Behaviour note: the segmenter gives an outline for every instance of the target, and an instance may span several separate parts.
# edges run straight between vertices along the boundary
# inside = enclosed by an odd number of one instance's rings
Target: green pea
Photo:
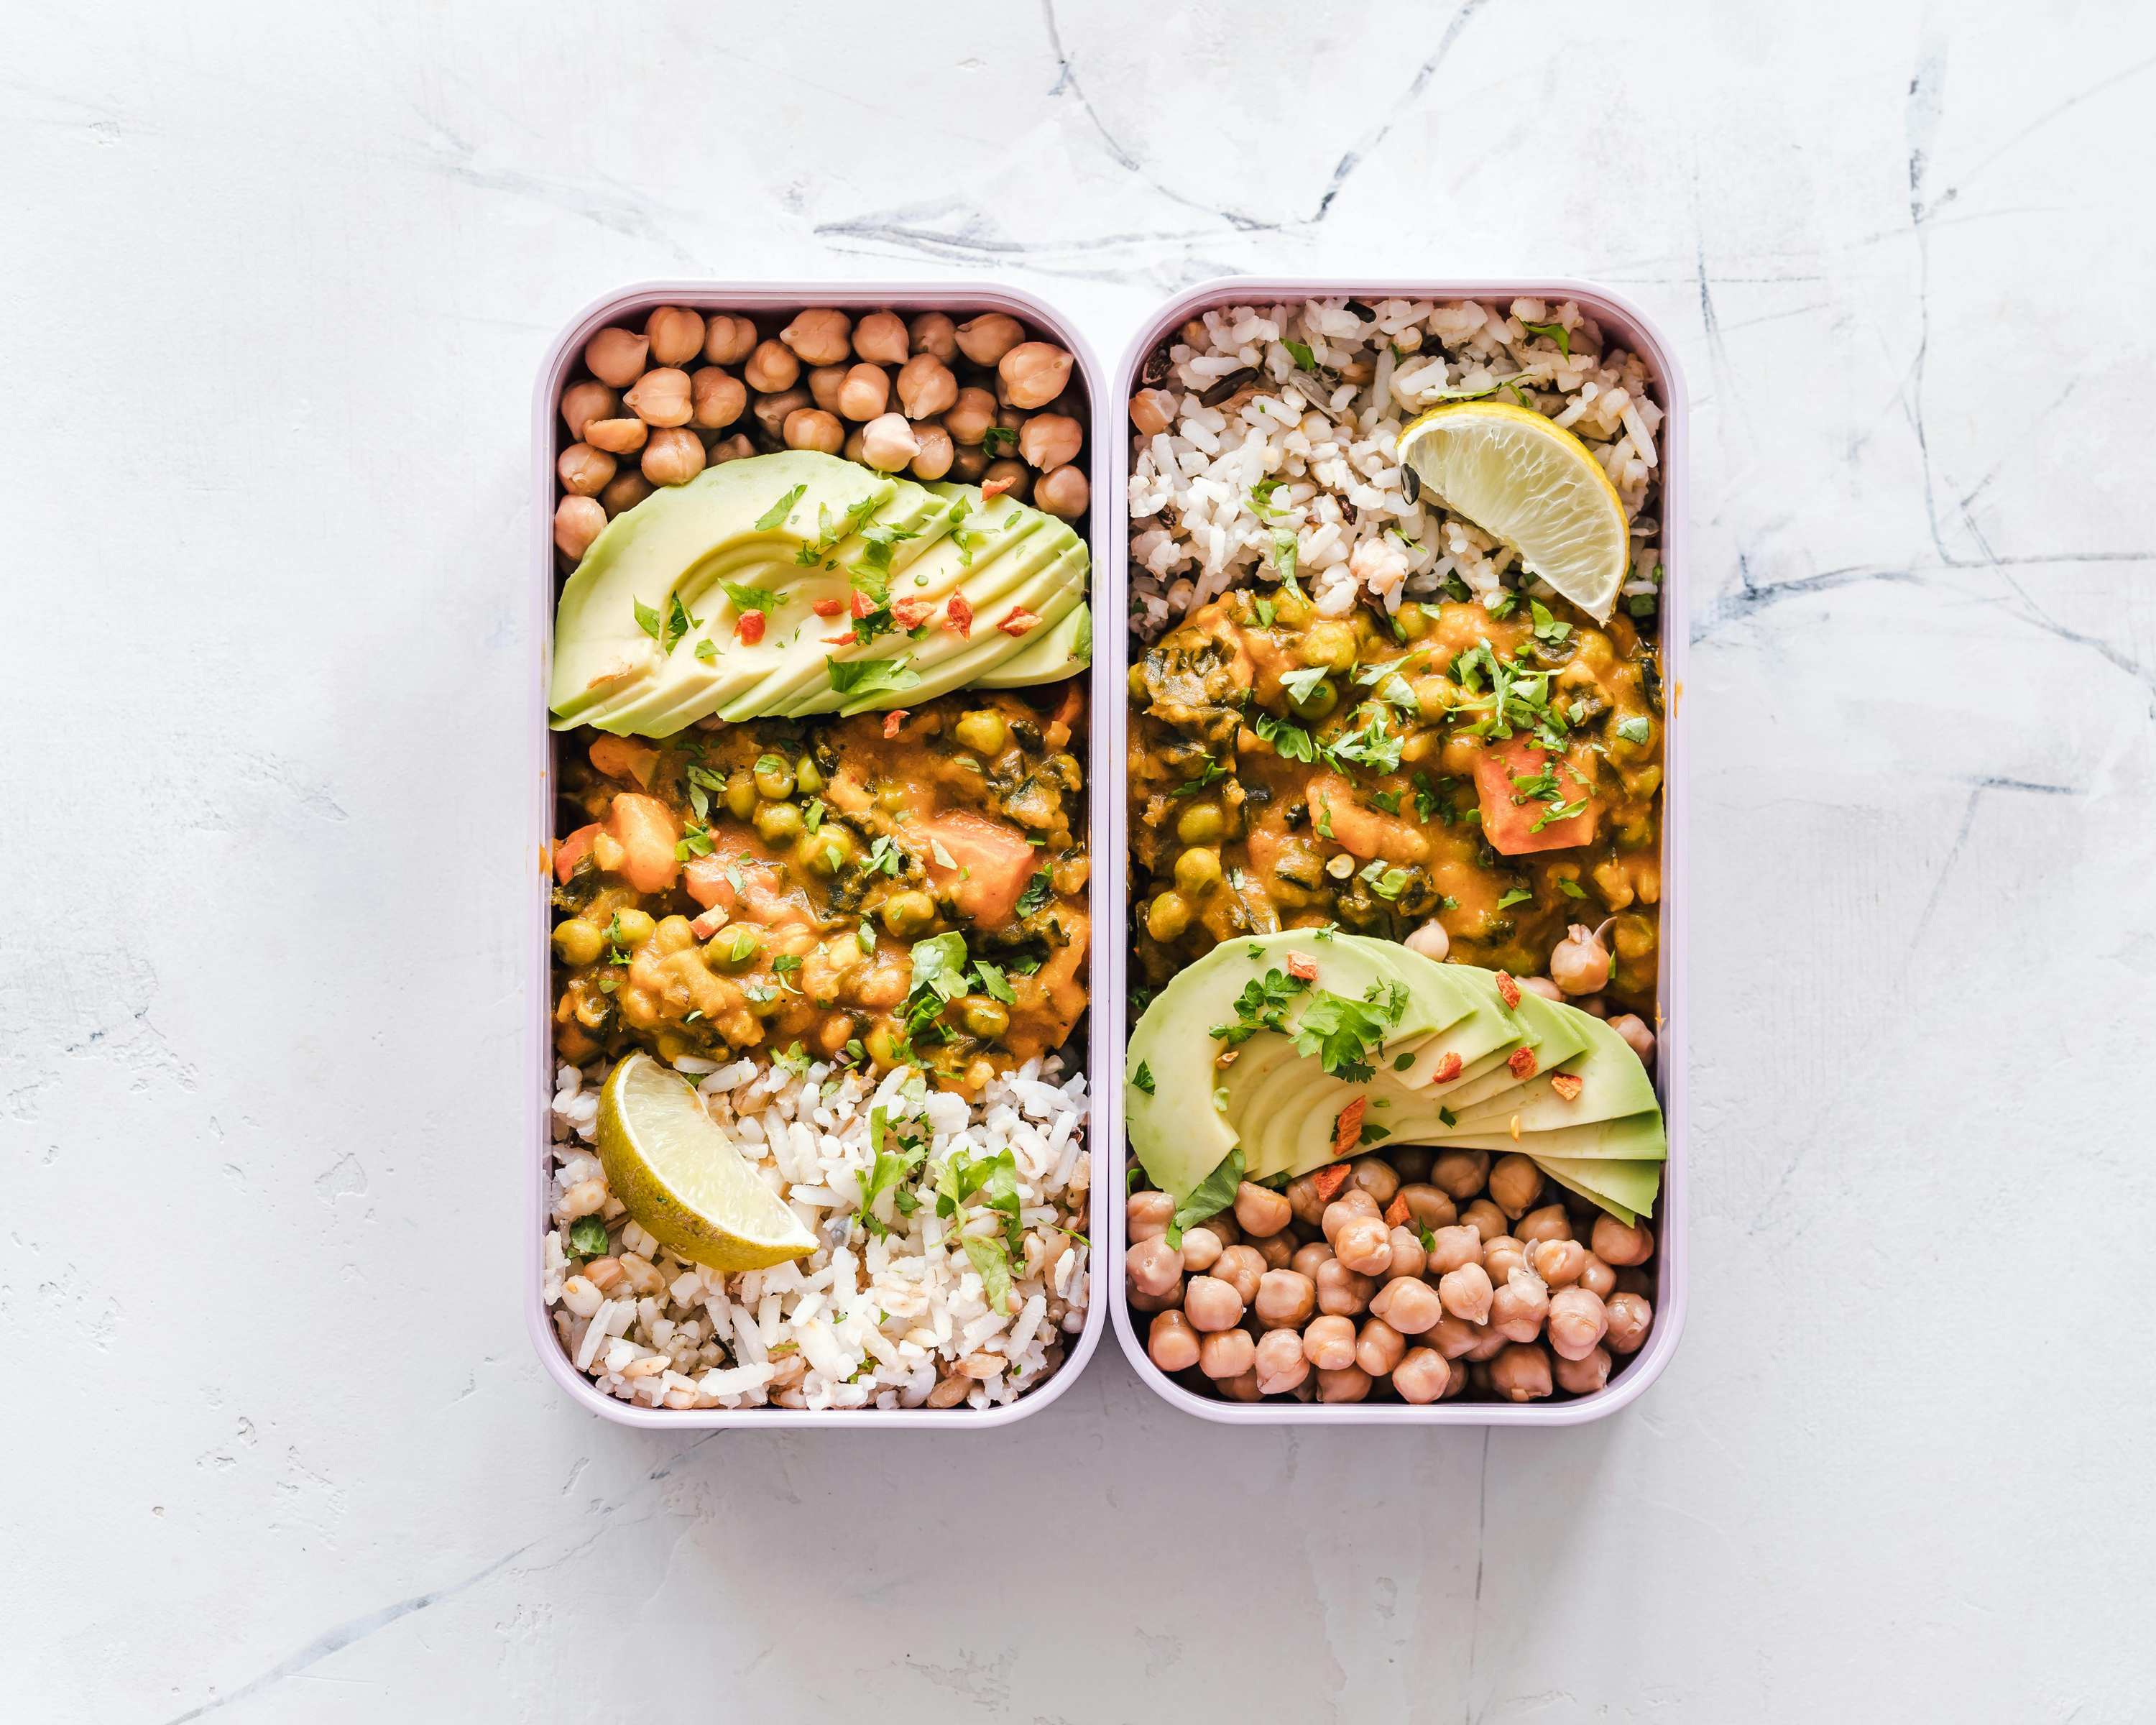
[[[865,1040],[865,1046],[870,1059],[880,1070],[888,1070],[898,1065],[898,1052],[888,1026],[879,1025],[870,1030]]]
[[[1296,716],[1306,721],[1322,720],[1330,715],[1338,705],[1338,692],[1330,680],[1320,680],[1311,687],[1303,698],[1291,700],[1291,709]]]
[[[603,932],[596,925],[580,917],[559,923],[553,931],[553,942],[563,963],[574,968],[593,963],[607,944]]]
[[[754,778],[747,769],[737,769],[729,776],[724,794],[725,806],[737,819],[747,821],[755,814],[757,798]]]
[[[1147,930],[1156,942],[1167,944],[1180,937],[1188,927],[1191,918],[1191,906],[1178,892],[1163,892],[1152,901],[1147,913]]]
[[[1216,843],[1224,836],[1225,830],[1225,816],[1219,806],[1209,802],[1197,802],[1183,810],[1178,819],[1176,829],[1178,839],[1186,845]]]
[[[1353,624],[1326,618],[1312,622],[1302,634],[1297,647],[1305,665],[1323,665],[1335,672],[1343,674],[1352,670],[1357,660],[1358,638]]]
[[[804,755],[796,765],[796,788],[801,794],[814,793],[824,788],[826,782],[812,757]]]
[[[891,895],[882,903],[880,912],[886,931],[896,938],[909,938],[930,927],[937,918],[936,901],[927,892],[910,889]]]
[[[1224,876],[1219,856],[1213,850],[1194,847],[1183,851],[1174,864],[1174,876],[1178,891],[1188,898],[1201,897],[1218,888]]]
[[[856,847],[852,836],[844,828],[826,824],[814,834],[804,834],[796,847],[796,856],[803,866],[816,875],[828,877],[836,874],[855,855]]]
[[[789,803],[771,802],[764,804],[757,811],[754,822],[757,832],[766,843],[774,846],[792,842],[803,833],[803,820],[799,809]]]
[[[958,742],[968,747],[992,756],[1002,750],[1007,736],[1007,726],[1001,715],[991,710],[977,710],[963,714],[954,726],[954,733]]]
[[[1419,639],[1427,634],[1430,626],[1429,614],[1419,603],[1404,603],[1394,617],[1394,633],[1398,637],[1410,642]]]
[[[753,770],[753,782],[759,794],[773,802],[783,801],[793,794],[796,783],[794,770],[783,756],[767,754],[757,759]]]
[[[616,933],[622,947],[632,950],[650,939],[656,929],[655,921],[644,911],[634,909],[623,909],[617,913],[614,920]]]
[[[702,948],[706,967],[716,971],[737,972],[754,965],[762,952],[762,939],[759,932],[751,926],[737,924],[722,931]]]
[[[1003,1005],[992,999],[969,997],[963,1003],[961,1017],[967,1030],[974,1036],[991,1040],[1003,1035],[1009,1029],[1009,1014]]]
[[[1426,721],[1437,721],[1452,708],[1459,691],[1448,678],[1440,675],[1431,675],[1417,679],[1413,686],[1419,716]]]

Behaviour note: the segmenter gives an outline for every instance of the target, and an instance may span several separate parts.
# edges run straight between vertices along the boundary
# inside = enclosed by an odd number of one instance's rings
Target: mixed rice
[[[1444,597],[1502,610],[1512,594],[1548,599],[1550,589],[1518,568],[1516,553],[1418,490],[1395,458],[1399,434],[1418,414],[1446,402],[1481,398],[1535,408],[1581,438],[1609,476],[1632,523],[1633,558],[1622,601],[1635,617],[1653,614],[1659,583],[1656,436],[1663,421],[1641,357],[1605,342],[1598,325],[1575,304],[1519,297],[1504,309],[1463,301],[1331,300],[1209,310],[1186,324],[1146,362],[1132,409],[1131,630],[1146,641],[1227,589],[1297,573],[1322,617],[1343,617],[1359,602],[1394,614],[1404,601]]]
[[[675,1064],[697,1087],[713,1120],[820,1240],[811,1256],[734,1276],[680,1260],[627,1217],[592,1148],[605,1065],[559,1067],[552,1111],[552,1228],[544,1240],[544,1297],[567,1357],[606,1394],[641,1406],[736,1409],[771,1404],[806,1409],[1002,1405],[1043,1382],[1063,1362],[1065,1337],[1082,1331],[1089,1295],[1087,1081],[1053,1055],[990,1081],[976,1105],[954,1092],[928,1090],[919,1072],[901,1066],[878,1081],[859,1070],[785,1057],[726,1065],[684,1056]],[[905,1132],[926,1158],[860,1212],[863,1183],[877,1166],[876,1111],[886,1143]],[[598,1225],[605,1229],[605,1252],[576,1269]],[[983,1266],[999,1285],[983,1288]]]

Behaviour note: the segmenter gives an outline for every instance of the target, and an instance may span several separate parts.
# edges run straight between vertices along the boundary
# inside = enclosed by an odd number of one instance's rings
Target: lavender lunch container
[[[552,534],[557,453],[569,442],[557,403],[589,338],[609,323],[635,322],[659,305],[765,314],[809,306],[901,311],[1007,312],[1071,352],[1091,403],[1090,472],[1095,494],[1090,520],[1095,611],[1111,587],[1099,578],[1127,542],[1115,470],[1122,460],[1122,400],[1111,391],[1091,347],[1069,321],[1035,297],[1005,287],[970,284],[837,282],[721,283],[705,280],[646,282],[623,288],[587,305],[557,335],[541,364],[533,398],[531,580],[532,645],[526,723],[532,775],[526,850],[531,882],[524,973],[529,999],[523,1140],[528,1149],[524,1302],[532,1340],[545,1368],[570,1398],[598,1416],[649,1430],[939,1426],[976,1430],[1015,1422],[1056,1400],[1086,1366],[1105,1326],[1103,1301],[1120,1286],[1119,1260],[1111,1280],[1096,1273],[1084,1326],[1051,1379],[1009,1405],[985,1409],[644,1409],[603,1394],[566,1358],[543,1300],[542,1238],[548,1226],[549,1117],[555,1065],[551,1030],[551,853],[556,736],[547,725],[557,579]],[[1065,1045],[1111,1098],[1122,1064],[1122,870],[1111,867],[1096,871],[1089,981],[1093,999],[1083,1047]],[[1111,625],[1097,632],[1086,762],[1089,782],[1096,761],[1120,762],[1119,754],[1092,747],[1103,717],[1122,713],[1122,659],[1099,654],[1098,642],[1122,634]],[[1121,1143],[1112,1113],[1106,1135],[1098,1117],[1088,1127],[1098,1183],[1119,1158],[1099,1159],[1101,1147]],[[1119,780],[1093,803],[1093,834],[1122,803]]]
[[[1563,1426],[1603,1418],[1637,1399],[1661,1373],[1680,1340],[1686,1305],[1687,1118],[1685,1081],[1687,783],[1686,488],[1688,418],[1681,372],[1665,338],[1637,307],[1604,290],[1565,280],[1383,281],[1236,277],[1201,283],[1159,308],[1142,328],[1115,373],[1112,400],[1095,400],[1096,425],[1113,413],[1113,437],[1098,433],[1096,462],[1107,469],[1107,496],[1096,498],[1096,543],[1106,536],[1104,591],[1129,603],[1127,408],[1146,356],[1173,329],[1203,311],[1228,305],[1290,304],[1318,297],[1508,301],[1523,296],[1575,302],[1621,343],[1650,362],[1665,419],[1662,429],[1662,658],[1666,710],[1656,1087],[1666,1114],[1669,1158],[1656,1224],[1657,1279],[1653,1327],[1647,1342],[1604,1389],[1589,1396],[1537,1403],[1232,1403],[1193,1394],[1151,1363],[1124,1299],[1125,1216],[1120,1203],[1096,1204],[1094,1306],[1110,1305],[1120,1343],[1138,1376],[1165,1401],[1196,1416],[1230,1425],[1299,1424]],[[1122,1146],[1121,1068],[1127,1030],[1127,952],[1120,918],[1111,937],[1105,913],[1096,918],[1096,1016],[1114,1020],[1111,1034],[1095,1033],[1094,1182],[1101,1188],[1110,1178],[1101,1147]],[[1124,682],[1130,662],[1128,628],[1102,626],[1096,633],[1096,740],[1108,759],[1122,761],[1128,732]],[[1127,850],[1127,807],[1120,797],[1096,804],[1095,833],[1106,833],[1101,853],[1114,857]]]

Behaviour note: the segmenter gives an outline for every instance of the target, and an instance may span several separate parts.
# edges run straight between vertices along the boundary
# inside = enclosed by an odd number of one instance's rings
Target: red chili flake
[[[1335,1143],[1336,1154],[1345,1156],[1358,1146],[1363,1122],[1368,1107],[1367,1097],[1358,1096],[1341,1111],[1336,1121]]]
[[[908,709],[890,710],[886,715],[883,728],[883,735],[886,739],[896,738],[903,721],[907,716]]]
[[[1463,1069],[1461,1056],[1455,1051],[1446,1053],[1440,1060],[1433,1076],[1433,1082],[1442,1083],[1449,1082],[1457,1078]]]
[[[869,616],[875,608],[867,593],[856,589],[851,594],[851,615],[857,619],[864,619]]]
[[[752,645],[761,642],[765,634],[766,617],[761,610],[743,613],[737,620],[736,630],[737,638],[744,644]]]
[[[1315,981],[1318,976],[1317,963],[1314,956],[1291,951],[1287,955],[1287,970],[1290,976],[1306,981]]]
[[[1519,1004],[1521,992],[1518,983],[1507,973],[1502,970],[1496,973],[1496,983],[1501,999],[1507,1009],[1517,1009]]]
[[[1533,1050],[1522,1046],[1509,1056],[1507,1063],[1515,1077],[1523,1081],[1532,1076],[1537,1070],[1537,1062]]]
[[[1561,1096],[1568,1101],[1577,1100],[1584,1088],[1584,1080],[1579,1076],[1569,1074],[1558,1073],[1552,1076],[1552,1088]]]
[[[968,639],[974,619],[974,614],[969,602],[963,593],[953,593],[947,605],[946,626],[962,639]]]
[[[1014,477],[986,481],[981,487],[983,501],[994,498],[1010,490],[1016,482]]]
[[[1411,1214],[1403,1191],[1397,1195],[1383,1213],[1383,1219],[1389,1227],[1400,1227],[1406,1224]]]
[[[838,616],[846,609],[846,601],[836,598],[826,598],[815,601],[812,608],[818,616],[828,618]]]
[[[821,638],[824,644],[836,645],[847,645],[855,644],[856,637],[850,631],[844,634],[831,637]]]
[[[999,629],[1014,638],[1020,637],[1043,620],[1036,614],[1025,610],[1021,607],[1014,607],[1009,614],[996,625]]]
[[[1215,1063],[1217,1068],[1224,1069],[1231,1065],[1239,1059],[1240,1050],[1237,1049],[1228,1049],[1216,1057]]]
[[[1312,1177],[1312,1187],[1321,1200],[1330,1203],[1349,1178],[1350,1169],[1346,1163],[1336,1163],[1318,1170]],[[1359,1137],[1359,1120],[1356,1132]]]
[[[892,601],[891,608],[893,619],[901,629],[911,629],[924,624],[934,609],[934,600],[921,597],[910,596]]]

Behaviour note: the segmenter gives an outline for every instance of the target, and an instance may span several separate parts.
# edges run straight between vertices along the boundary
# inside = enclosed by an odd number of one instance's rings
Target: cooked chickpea
[[[1289,1268],[1296,1249],[1296,1243],[1291,1232],[1284,1230],[1275,1235],[1255,1238],[1250,1243],[1252,1249],[1257,1252],[1268,1270],[1284,1270]]]
[[[1605,1387],[1612,1366],[1610,1355],[1598,1345],[1582,1359],[1573,1360],[1559,1356],[1553,1364],[1557,1386],[1573,1394],[1594,1394]]]
[[[958,354],[953,320],[940,311],[918,313],[907,326],[911,352],[928,353],[947,364]]]
[[[775,393],[793,389],[801,375],[800,360],[793,349],[778,341],[766,340],[757,346],[744,364],[742,376],[748,388],[763,393]]]
[[[1292,1179],[1285,1191],[1296,1220],[1312,1227],[1319,1227],[1328,1201],[1318,1194],[1314,1174],[1306,1174]]]
[[[753,397],[750,405],[752,413],[767,440],[782,441],[784,420],[795,412],[810,408],[814,403],[809,390],[798,387],[773,394]]]
[[[1063,393],[1073,366],[1073,355],[1052,343],[1029,341],[1008,350],[997,362],[998,376],[1012,404],[1024,410],[1045,407]]]
[[[646,372],[624,395],[624,403],[649,426],[671,428],[686,424],[692,413],[691,384],[687,372],[670,367],[660,367]]]
[[[1055,413],[1040,413],[1027,418],[1019,429],[1018,447],[1021,459],[1043,473],[1051,472],[1075,459],[1083,445],[1083,429],[1077,418]]]
[[[1587,1253],[1575,1240],[1542,1240],[1528,1245],[1529,1262],[1536,1275],[1553,1289],[1570,1286],[1580,1281]]]
[[[1517,1343],[1532,1342],[1539,1334],[1548,1312],[1548,1291],[1538,1280],[1523,1271],[1495,1287],[1489,1320],[1491,1327]]]
[[[1510,1235],[1501,1235],[1484,1242],[1481,1261],[1491,1276],[1494,1286],[1502,1285],[1514,1269],[1526,1267],[1527,1264],[1527,1249],[1522,1242]]]
[[[1221,1255],[1224,1245],[1219,1237],[1207,1228],[1199,1226],[1188,1229],[1183,1235],[1182,1263],[1186,1272],[1200,1272],[1209,1270]]]
[[[1463,1358],[1477,1346],[1487,1332],[1484,1328],[1446,1312],[1425,1334],[1426,1342],[1449,1360]]]
[[[701,429],[717,429],[732,424],[747,408],[747,390],[741,380],[719,367],[706,366],[690,375],[691,411],[690,422]]]
[[[1177,890],[1188,898],[1203,898],[1221,885],[1224,876],[1218,853],[1209,849],[1194,847],[1183,851],[1175,860],[1173,876]]]
[[[952,405],[943,415],[944,423],[956,443],[971,447],[979,445],[988,429],[996,424],[996,403],[989,392],[973,386],[958,392]]]
[[[1418,952],[1436,962],[1443,963],[1449,952],[1450,939],[1439,920],[1433,918],[1417,927],[1408,937],[1404,943],[1409,949]]]
[[[556,547],[565,557],[580,561],[607,524],[607,514],[599,502],[589,496],[572,494],[561,498],[554,516],[553,536]]]
[[[844,372],[834,394],[836,412],[847,419],[865,424],[885,414],[891,392],[891,377],[881,367],[864,362],[855,364]]]
[[[1329,1371],[1321,1368],[1318,1373],[1318,1400],[1323,1404],[1339,1404],[1359,1402],[1367,1399],[1373,1386],[1373,1380],[1368,1373],[1353,1363],[1338,1369]]]
[[[570,386],[562,395],[560,411],[572,438],[583,440],[586,425],[594,419],[608,419],[619,416],[620,404],[617,393],[596,380],[586,380]]]
[[[1164,1310],[1180,1310],[1183,1296],[1183,1285],[1180,1280],[1165,1294],[1158,1296],[1145,1296],[1134,1289],[1128,1291],[1128,1303],[1135,1310],[1148,1313],[1156,1313]],[[883,1032],[872,1032],[869,1042],[870,1053],[877,1062],[878,1071],[887,1070],[896,1064],[896,1060],[887,1060],[876,1050],[875,1039]]]
[[[1478,1325],[1486,1324],[1495,1292],[1487,1273],[1480,1264],[1468,1264],[1443,1275],[1438,1285],[1439,1296],[1446,1312]]]
[[[1564,1358],[1582,1360],[1603,1338],[1609,1330],[1607,1309],[1601,1300],[1584,1288],[1574,1286],[1556,1290],[1550,1296],[1548,1330],[1550,1348]]]
[[[735,366],[747,359],[758,344],[755,324],[747,317],[721,313],[706,316],[703,355],[713,365]]]
[[[1541,1346],[1513,1343],[1504,1348],[1491,1361],[1490,1376],[1491,1388],[1496,1394],[1517,1404],[1548,1396],[1553,1392],[1550,1359]]]
[[[649,346],[644,336],[616,326],[599,331],[587,345],[583,356],[587,367],[601,382],[615,389],[625,388],[644,373]]]
[[[1407,1351],[1404,1337],[1383,1319],[1373,1317],[1365,1322],[1358,1335],[1354,1363],[1373,1378],[1387,1377]]]
[[[1596,1256],[1612,1266],[1628,1267],[1643,1263],[1652,1255],[1654,1241],[1650,1230],[1639,1226],[1628,1227],[1609,1214],[1597,1216],[1591,1232],[1591,1247]]]
[[[1466,1206],[1460,1214],[1460,1224],[1476,1228],[1486,1243],[1508,1233],[1507,1219],[1497,1208],[1486,1199],[1478,1199]]]
[[[1527,1156],[1515,1153],[1502,1156],[1493,1167],[1488,1179],[1488,1196],[1508,1218],[1518,1218],[1528,1210],[1543,1188],[1543,1175],[1539,1167]]]
[[[1419,1347],[1408,1350],[1391,1371],[1393,1386],[1404,1401],[1411,1404],[1424,1404],[1443,1398],[1450,1384],[1451,1364],[1433,1348]]]
[[[1481,1233],[1471,1224],[1459,1224],[1434,1229],[1432,1244],[1427,1250],[1426,1274],[1445,1275],[1471,1265],[1481,1265],[1484,1260],[1484,1243]]]
[[[1354,1158],[1350,1165],[1349,1187],[1368,1193],[1380,1211],[1389,1204],[1399,1189],[1399,1178],[1391,1164],[1382,1156],[1367,1155]]]
[[[1616,1276],[1614,1269],[1589,1250],[1584,1255],[1584,1264],[1578,1279],[1578,1284],[1606,1301],[1614,1290]]]
[[[1419,1182],[1404,1185],[1399,1195],[1405,1201],[1412,1223],[1419,1227],[1434,1230],[1455,1224],[1457,1214],[1453,1201],[1436,1187]]]
[[[1348,1316],[1329,1314],[1313,1318],[1303,1331],[1302,1343],[1305,1359],[1322,1371],[1339,1369],[1353,1365],[1357,1339],[1356,1328]]]
[[[1613,960],[1599,932],[1580,924],[1570,925],[1567,938],[1555,944],[1548,963],[1550,979],[1568,995],[1592,994],[1606,985],[1613,973]]]
[[[1299,1329],[1316,1312],[1316,1289],[1312,1278],[1287,1269],[1270,1269],[1261,1276],[1252,1307],[1259,1319],[1269,1327]]]
[[[1239,1185],[1233,1208],[1237,1220],[1246,1233],[1254,1237],[1273,1236],[1286,1228],[1293,1215],[1291,1206],[1283,1194],[1246,1180]]]
[[[589,445],[613,454],[632,454],[642,449],[649,434],[649,428],[639,418],[628,417],[588,422],[585,429],[585,440]]]
[[[1369,1310],[1403,1335],[1419,1335],[1431,1329],[1445,1314],[1438,1291],[1427,1282],[1415,1276],[1399,1276],[1384,1284],[1373,1301]]]
[[[602,492],[599,499],[609,519],[634,507],[653,494],[654,489],[639,470],[633,470],[619,473]]]
[[[1212,1276],[1229,1285],[1246,1307],[1254,1300],[1267,1266],[1253,1247],[1240,1244],[1228,1245],[1211,1271]],[[1225,1217],[1215,1219],[1215,1222],[1225,1224]]]
[[[1561,1204],[1552,1204],[1520,1217],[1516,1234],[1522,1240],[1529,1242],[1553,1240],[1568,1240],[1573,1238],[1569,1216]]]
[[[1378,1285],[1373,1277],[1354,1271],[1335,1257],[1319,1266],[1314,1279],[1319,1310],[1329,1315],[1352,1316],[1365,1312]]]
[[[844,426],[835,416],[814,408],[797,410],[788,416],[783,427],[783,439],[788,449],[813,450],[829,454],[839,454],[847,439]]]
[[[1134,1291],[1152,1296],[1162,1295],[1178,1284],[1183,1274],[1180,1249],[1168,1246],[1164,1235],[1158,1235],[1133,1244],[1126,1253],[1126,1276]]]
[[[1652,1307],[1648,1299],[1640,1293],[1620,1291],[1610,1297],[1605,1307],[1606,1337],[1612,1353],[1626,1356],[1636,1351],[1646,1338],[1652,1324]]]
[[[1153,1317],[1148,1330],[1147,1353],[1153,1363],[1165,1372],[1173,1373],[1186,1370],[1198,1363],[1200,1349],[1199,1338],[1181,1311],[1163,1311]]]
[[[1257,1343],[1246,1329],[1231,1327],[1204,1334],[1200,1345],[1199,1369],[1208,1377],[1217,1380],[1239,1378],[1252,1370]]]
[[[1304,1353],[1301,1337],[1292,1328],[1274,1327],[1257,1340],[1253,1363],[1260,1391],[1268,1395],[1291,1392],[1304,1381],[1310,1368]]]
[[[1395,1225],[1389,1231],[1392,1260],[1388,1273],[1392,1276],[1420,1277],[1427,1266],[1426,1254],[1418,1235],[1405,1226]]]
[[[1240,1322],[1246,1306],[1230,1283],[1209,1275],[1190,1276],[1185,1284],[1183,1307],[1194,1329],[1207,1332],[1229,1330]]]
[[[1171,392],[1158,388],[1144,388],[1137,392],[1130,401],[1129,414],[1132,426],[1141,435],[1149,438],[1168,431],[1173,425],[1177,398]]]
[[[1653,1032],[1639,1016],[1630,1014],[1623,1014],[1607,1020],[1608,1024],[1632,1049],[1644,1064],[1651,1064],[1656,1051],[1656,1039]]]
[[[1024,327],[1014,318],[1001,313],[984,313],[956,326],[954,337],[957,347],[972,363],[984,367],[997,366],[1005,355],[1024,340]]]
[[[852,331],[852,352],[860,361],[877,365],[901,365],[908,357],[911,347],[906,321],[888,310],[878,310],[861,318]]]
[[[1186,932],[1191,921],[1189,901],[1178,893],[1169,891],[1159,894],[1149,904],[1147,913],[1147,930],[1155,941],[1165,944],[1174,942]]]
[[[957,402],[958,390],[956,378],[947,366],[930,354],[919,354],[908,360],[897,373],[896,389],[901,405],[907,418],[918,419],[947,413]]]
[[[956,480],[968,484],[978,483],[984,476],[990,460],[985,451],[978,447],[970,448],[961,446],[955,449],[951,472]]]
[[[991,462],[983,474],[982,482],[983,487],[998,486],[1015,501],[1027,501],[1034,489],[1034,475],[1031,470],[1015,459],[999,459]]]
[[[1390,1230],[1379,1217],[1358,1216],[1341,1228],[1332,1240],[1337,1260],[1349,1270],[1373,1277],[1383,1276],[1391,1266]]]
[[[1458,1203],[1464,1204],[1484,1189],[1491,1162],[1487,1152],[1452,1149],[1441,1151],[1434,1159],[1430,1182]]]
[[[1059,468],[1042,476],[1033,486],[1033,506],[1061,520],[1074,521],[1084,514],[1090,503],[1090,484],[1082,470],[1075,465]]]
[[[835,414],[839,413],[839,398],[849,368],[844,364],[812,367],[807,373],[806,382],[814,407]]]
[[[780,332],[779,340],[802,361],[811,365],[830,365],[846,358],[851,351],[852,321],[844,313],[830,308],[814,308],[799,312]]]
[[[1289,1267],[1314,1281],[1319,1267],[1323,1264],[1333,1260],[1333,1254],[1330,1245],[1320,1240],[1301,1246],[1291,1255]]]
[[[641,471],[655,485],[675,485],[687,483],[702,471],[706,463],[703,444],[693,431],[679,428],[667,428],[654,431],[641,456]]]
[[[862,456],[867,465],[882,472],[896,472],[913,462],[919,452],[919,440],[907,420],[899,413],[886,413],[874,418],[861,429]]]
[[[914,477],[928,483],[942,479],[951,470],[956,450],[947,429],[932,420],[924,420],[913,426],[916,451],[909,470]]]

